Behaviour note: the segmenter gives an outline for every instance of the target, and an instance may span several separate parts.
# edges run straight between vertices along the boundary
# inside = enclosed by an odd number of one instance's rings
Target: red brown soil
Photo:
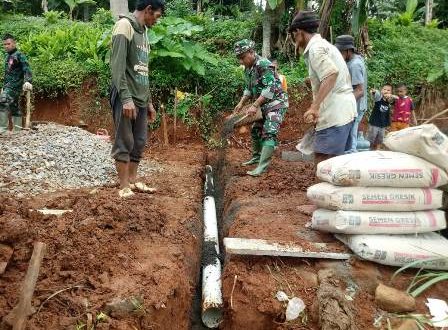
[[[181,146],[165,149],[151,149],[147,157],[161,164],[162,169],[149,175],[144,180],[159,189],[156,195],[139,194],[128,200],[118,199],[116,188],[100,188],[96,191],[81,190],[55,194],[30,200],[14,200],[3,195],[0,205],[0,242],[10,245],[14,250],[13,256],[0,280],[0,318],[8,314],[17,303],[20,289],[32,250],[33,241],[43,241],[49,246],[43,261],[32,304],[42,309],[28,321],[28,329],[68,329],[79,323],[86,323],[87,312],[93,314],[93,318],[104,310],[105,304],[115,298],[141,297],[144,301],[135,311],[123,319],[109,318],[107,322],[99,324],[96,329],[187,329],[190,325],[190,314],[194,291],[199,274],[202,225],[200,210],[202,195],[203,147],[196,145],[190,145],[186,148]],[[66,214],[59,218],[41,215],[28,210],[42,207],[65,209],[73,209],[73,213]],[[60,290],[71,287],[68,291],[62,292],[45,302],[50,295]]]

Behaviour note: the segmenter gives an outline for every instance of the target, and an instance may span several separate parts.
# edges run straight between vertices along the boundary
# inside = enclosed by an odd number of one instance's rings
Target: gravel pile
[[[71,127],[54,124],[46,125],[38,125],[35,130],[19,132],[15,134],[0,137],[0,193],[7,193],[19,197],[29,196],[66,189],[100,186],[116,182],[116,174],[113,161],[110,155],[111,149],[111,144],[84,130],[76,127]],[[143,161],[140,167],[142,174],[146,174],[156,168]]]

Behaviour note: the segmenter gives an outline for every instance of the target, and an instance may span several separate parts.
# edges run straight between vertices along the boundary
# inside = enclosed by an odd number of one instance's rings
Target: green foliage
[[[192,24],[192,23],[180,18],[166,17],[149,31],[149,38],[152,49],[150,56],[150,60],[159,59],[158,65],[175,66],[173,67],[182,68],[187,71],[192,71],[202,76],[205,74],[205,65],[209,64],[213,65],[217,65],[217,59],[210,54],[200,45],[186,39],[186,37],[191,37],[192,34],[204,30],[201,26]],[[166,60],[170,61],[167,64]]]
[[[443,22],[439,21],[436,17],[436,19],[433,19],[427,24],[426,25],[427,28],[438,28],[438,26]]]
[[[12,33],[18,39],[20,49],[26,54],[34,73],[34,83],[35,91],[47,94],[49,96],[55,96],[60,93],[65,93],[72,88],[79,87],[86,78],[90,75],[97,77],[102,94],[106,92],[110,83],[109,70],[107,62],[110,40],[110,27],[106,26],[101,27],[91,24],[70,22],[65,19],[59,19],[50,25],[48,19],[18,16],[13,16],[0,24],[0,33]]]
[[[270,8],[273,9],[277,8],[277,6],[278,6],[284,1],[282,0],[267,0],[267,4],[268,3]]]
[[[285,65],[281,65],[279,70],[287,79],[288,85],[292,86],[297,85],[299,85],[303,83],[305,78],[308,76],[307,68],[303,59],[301,57],[300,61],[293,63],[293,65],[289,64]]]
[[[367,21],[368,9],[369,4],[370,6],[370,1],[368,0],[356,0],[353,6],[351,23],[354,36],[358,36],[361,28],[366,22]]]
[[[194,35],[194,40],[199,42],[205,46],[208,51],[222,55],[226,54],[230,54],[233,50],[234,43],[242,39],[252,37],[253,30],[261,20],[261,16],[253,15],[250,17],[243,17],[236,19],[227,19],[221,18],[217,19],[213,19],[207,16],[201,16],[196,18],[196,22],[204,27],[203,31],[195,36]]]
[[[166,15],[169,16],[182,18],[186,18],[193,14],[193,10],[191,1],[185,0],[171,0],[166,2]]]
[[[334,3],[330,19],[330,26],[332,27],[334,39],[337,35],[348,34],[351,29],[350,21],[352,16],[350,3],[346,1],[339,0]],[[283,29],[286,30],[287,26]]]
[[[113,16],[111,12],[108,10],[101,8],[100,7],[92,17],[92,23],[97,27],[101,27],[104,29],[110,27],[112,27],[115,21]]]
[[[387,21],[371,20],[369,23],[369,29],[370,39],[373,43],[372,57],[368,59],[369,79],[369,87],[380,88],[386,81],[393,84],[404,83],[409,87],[411,96],[418,94],[419,87],[427,83],[429,78],[446,65],[448,34],[448,30],[432,29],[417,25],[403,26],[397,26],[393,22]],[[435,84],[444,84],[443,80],[437,79],[443,76],[439,75],[431,80]]]
[[[47,24],[56,24],[59,20],[60,19],[64,17],[64,13],[59,11],[49,11],[45,13],[44,16],[46,20]]]
[[[447,257],[440,256],[442,257],[438,257],[425,260],[417,260],[407,264],[396,271],[391,279],[394,279],[397,275],[410,268],[420,267],[420,268],[412,280],[412,281],[407,290],[407,291],[412,297],[417,297],[432,286],[440,282],[444,281],[448,281],[448,272],[440,271],[425,271],[424,269],[429,266],[443,264],[447,261]]]

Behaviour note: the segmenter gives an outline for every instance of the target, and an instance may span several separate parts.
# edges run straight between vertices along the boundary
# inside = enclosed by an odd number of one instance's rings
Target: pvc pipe
[[[222,288],[221,275],[221,264],[219,258],[219,250],[218,231],[215,200],[213,196],[210,195],[214,193],[214,186],[212,174],[212,168],[208,164],[206,171],[204,207],[204,241],[203,258],[202,281],[202,322],[209,328],[217,328],[222,320],[222,308],[223,304],[221,288]]]

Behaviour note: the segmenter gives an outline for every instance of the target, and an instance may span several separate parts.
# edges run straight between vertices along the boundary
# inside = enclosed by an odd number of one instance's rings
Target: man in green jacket
[[[13,125],[13,131],[22,128],[22,113],[19,107],[19,99],[22,90],[27,91],[32,91],[32,73],[26,58],[21,52],[17,50],[15,38],[11,34],[6,34],[3,38],[3,45],[6,52],[5,65],[5,72],[3,88],[0,94],[0,134],[4,134],[8,131],[9,121],[9,114],[11,114]]]
[[[241,110],[245,102],[252,98],[253,103],[247,111],[247,115],[255,115],[258,108],[261,108],[262,115],[262,119],[254,123],[251,130],[252,144],[253,153],[251,159],[242,165],[247,165],[258,164],[255,169],[246,173],[252,176],[258,176],[267,171],[271,161],[277,142],[277,138],[281,124],[288,107],[288,102],[286,93],[282,88],[282,84],[273,64],[267,59],[259,56],[254,50],[255,46],[254,42],[248,39],[244,39],[236,43],[234,48],[235,54],[238,58],[240,63],[245,66],[245,81],[246,83],[243,95],[240,101],[233,111],[237,112]]]
[[[165,4],[163,0],[137,0],[135,13],[125,16],[121,16],[114,27],[112,35],[111,67],[112,73],[112,86],[110,99],[115,127],[115,140],[112,149],[112,155],[115,160],[120,183],[119,196],[128,197],[134,194],[132,190],[144,192],[154,192],[155,188],[149,188],[145,183],[137,181],[137,169],[147,140],[148,122],[154,122],[156,118],[156,113],[152,103],[149,86],[148,69],[149,54],[150,48],[147,33],[147,29],[155,24],[163,13]]]

